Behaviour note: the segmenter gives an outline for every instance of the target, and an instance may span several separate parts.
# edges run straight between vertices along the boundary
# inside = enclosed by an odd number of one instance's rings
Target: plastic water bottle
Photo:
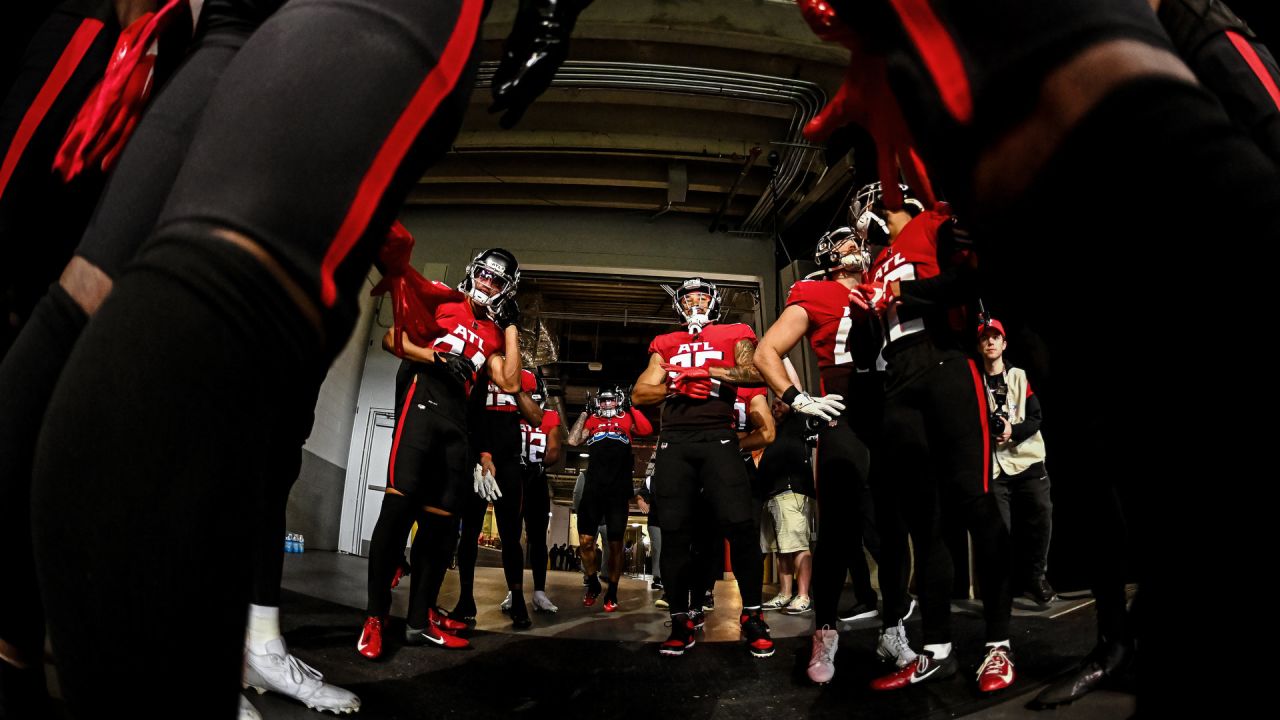
[[[293,553],[292,540],[292,535],[287,533],[284,540],[284,553]]]
[[[297,544],[298,548],[296,552],[301,553],[305,552],[305,538],[303,534],[299,533],[297,536]]]
[[[289,536],[289,548],[288,552],[293,553],[299,552],[298,547],[297,535],[292,533]]]

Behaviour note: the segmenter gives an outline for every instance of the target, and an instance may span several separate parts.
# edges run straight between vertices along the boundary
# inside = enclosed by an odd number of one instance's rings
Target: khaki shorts
[[[790,491],[786,491],[769,499],[766,504],[767,512],[761,521],[761,547],[763,552],[778,552],[786,554],[809,550],[813,526],[814,500],[807,496]]]

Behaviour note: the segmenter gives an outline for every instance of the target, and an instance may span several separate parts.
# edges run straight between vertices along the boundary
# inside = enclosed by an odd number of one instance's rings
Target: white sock
[[[283,648],[283,640],[279,625],[279,608],[250,604],[249,609],[248,624],[246,642],[249,648],[257,654],[263,654],[267,652],[267,644],[274,640],[279,639]]]
[[[984,644],[988,648],[995,648],[993,647],[1003,646],[1007,649],[1011,649],[1011,644],[1009,640],[1002,640],[1004,641],[992,642],[988,642]]]
[[[949,656],[952,649],[952,644],[948,642],[943,644],[928,644],[924,646],[924,651],[932,655],[934,659],[940,660],[945,659]]]

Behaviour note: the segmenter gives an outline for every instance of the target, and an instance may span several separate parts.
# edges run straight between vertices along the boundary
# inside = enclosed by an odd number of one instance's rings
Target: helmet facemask
[[[673,303],[677,312],[691,335],[698,335],[704,327],[719,320],[720,294],[718,288],[712,283],[697,278],[693,278],[684,282],[673,296]]]

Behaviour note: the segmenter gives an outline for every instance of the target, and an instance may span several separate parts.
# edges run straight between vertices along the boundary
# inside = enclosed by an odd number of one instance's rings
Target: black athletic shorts
[[[465,411],[465,395],[462,387],[433,366],[417,363],[407,363],[402,366],[399,380],[407,382],[400,397],[388,471],[388,488],[397,491],[419,504],[455,513],[462,509],[461,501],[472,495],[472,463],[469,451]]]
[[[632,475],[634,461],[630,445],[621,441],[604,439],[590,445],[587,477],[577,512],[579,535],[596,535],[601,524],[607,525],[608,540],[622,541],[628,521],[630,499],[634,494]]]

